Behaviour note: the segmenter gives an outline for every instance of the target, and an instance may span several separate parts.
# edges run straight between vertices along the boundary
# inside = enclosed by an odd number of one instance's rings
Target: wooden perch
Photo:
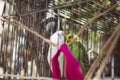
[[[83,4],[88,2],[92,2],[94,0],[88,0],[84,1],[81,2],[81,1],[68,2],[61,5],[57,5],[52,7],[44,8],[46,9],[38,10],[34,11],[23,14],[19,14],[18,16],[24,16],[37,13],[45,12],[51,9],[55,10],[56,9],[61,9],[66,8],[72,6]],[[14,15],[14,17],[15,17],[15,16]]]
[[[9,77],[19,78],[19,80],[23,79],[32,80],[30,79],[39,80],[54,80],[52,79],[54,78],[44,77],[40,77],[28,76],[23,76],[10,74],[0,74],[0,76],[4,76]],[[57,79],[53,79],[55,80],[57,80]]]

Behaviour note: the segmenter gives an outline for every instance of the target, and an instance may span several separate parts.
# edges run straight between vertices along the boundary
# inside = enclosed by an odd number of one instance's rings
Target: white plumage
[[[61,31],[57,31],[50,37],[50,41],[54,43],[59,45],[60,47],[64,42],[64,32],[60,30]],[[51,45],[49,48],[47,59],[48,59],[48,62],[50,66],[50,67],[52,71],[51,60],[56,53],[58,49],[57,47]],[[60,66],[61,74],[62,77],[63,75],[63,68],[64,70],[63,63],[63,54],[60,54],[59,58],[58,58]]]

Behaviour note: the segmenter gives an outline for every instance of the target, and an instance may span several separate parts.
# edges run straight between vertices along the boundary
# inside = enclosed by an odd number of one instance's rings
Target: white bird
[[[64,42],[64,32],[60,30],[58,31],[57,31],[53,34],[52,35],[50,38],[50,41],[54,43],[59,45],[60,47]],[[52,69],[51,60],[54,56],[56,53],[58,49],[57,47],[50,45],[47,58],[49,64],[52,71]],[[61,75],[62,77],[63,75],[64,68],[63,65],[63,54],[60,54],[59,58],[58,59],[60,65]]]

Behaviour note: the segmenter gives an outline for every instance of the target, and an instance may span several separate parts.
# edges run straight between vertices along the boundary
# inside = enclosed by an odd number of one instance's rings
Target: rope
[[[77,34],[77,35],[73,37],[74,38],[70,41],[71,42],[67,44],[69,45],[73,44],[75,40],[77,37],[76,36],[80,36],[80,34],[81,34],[88,28],[91,23],[100,17],[106,14],[110,11],[117,7],[119,5],[117,4],[114,5],[108,9],[101,13],[94,14],[96,15],[90,19],[92,20],[87,21],[89,22],[84,25],[83,24],[83,28],[81,28]]]
[[[119,24],[116,29],[111,36],[104,45],[100,53],[99,52],[99,56],[97,56],[97,57],[91,66],[89,70],[86,75],[84,80],[89,80],[92,76],[92,75],[96,68],[96,64],[97,66],[99,62],[100,61],[104,54],[103,52],[106,48],[111,42],[114,37],[115,36],[118,31],[119,33],[120,24]]]
[[[36,36],[42,39],[47,43],[57,47],[58,48],[59,48],[58,45],[55,44],[48,39],[44,37],[35,31],[28,28],[28,27],[14,19],[13,19],[10,17],[5,18],[1,17],[0,18],[0,19],[4,21],[9,22],[14,25],[16,26],[14,27],[19,27],[26,30],[27,31],[32,33]]]
[[[120,30],[119,32],[120,28],[120,23],[118,26],[119,28],[117,33],[116,36],[113,37],[115,37],[114,40],[113,40],[111,45],[107,53],[106,52],[106,56],[102,63],[102,64],[97,72],[96,77],[95,75],[95,80],[100,78],[101,75],[109,59],[109,58],[111,55],[114,48],[117,43],[117,41],[120,35]]]

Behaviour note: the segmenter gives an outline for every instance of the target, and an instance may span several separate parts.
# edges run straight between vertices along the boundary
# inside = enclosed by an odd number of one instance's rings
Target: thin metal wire
[[[83,2],[77,1],[73,2],[65,3],[61,5],[58,5],[53,7],[47,8],[42,10],[34,11],[24,14],[19,14],[19,16],[25,16],[29,14],[39,13],[42,12],[48,11],[50,9],[54,9],[52,10],[57,9],[58,9],[67,7],[81,4],[88,2],[94,1],[92,0],[87,0],[85,1],[81,1]],[[13,15],[13,17],[14,17],[14,16]]]

